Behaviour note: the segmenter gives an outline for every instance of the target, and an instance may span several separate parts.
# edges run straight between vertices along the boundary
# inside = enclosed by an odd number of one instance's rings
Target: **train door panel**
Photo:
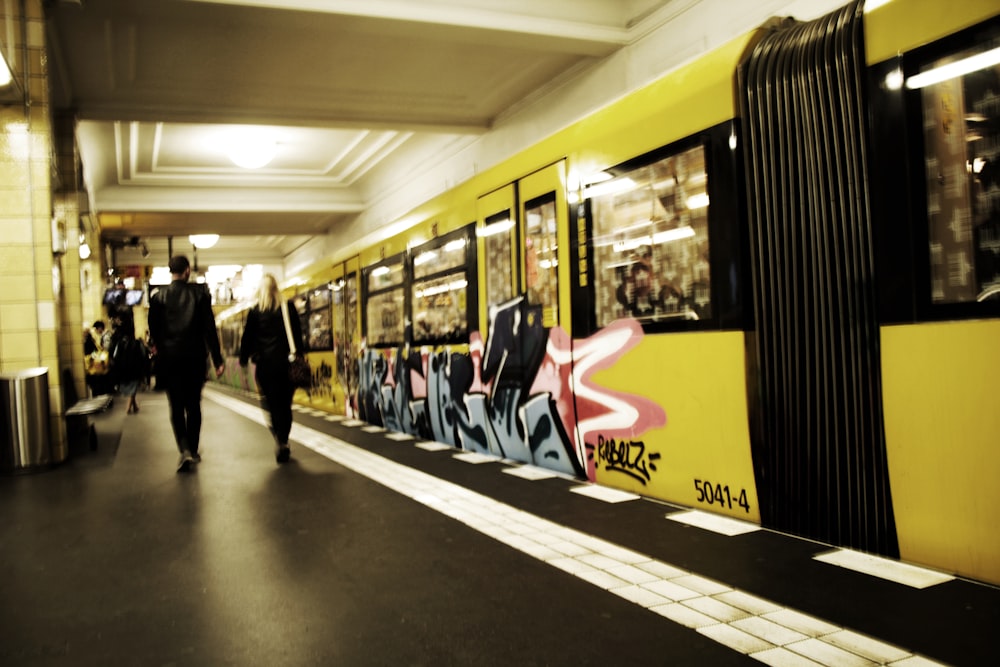
[[[583,477],[586,470],[585,457],[574,436],[576,419],[572,385],[572,355],[569,325],[569,295],[564,286],[568,284],[568,213],[565,194],[566,168],[562,161],[520,179],[516,184],[518,223],[515,238],[517,263],[517,296],[491,310],[489,343],[486,348],[483,363],[484,375],[493,381],[493,401],[495,408],[509,425],[516,426],[522,445],[519,455],[525,461],[563,473]]]
[[[1000,40],[1000,18],[997,3],[969,3],[930,22],[910,11],[887,7],[866,19],[866,35],[871,24],[884,59],[868,68],[875,116],[872,185],[879,297],[881,387],[888,477],[900,559],[1000,585],[1000,498],[995,481],[1000,471],[1000,413],[996,408],[996,379],[1000,373],[1000,260],[1000,210],[997,147],[1000,143],[1000,108],[996,105],[1000,67],[986,57]],[[970,27],[932,42],[927,37],[944,34],[948,25]],[[893,76],[906,84],[894,88],[883,84]],[[905,39],[919,48],[899,50],[899,43]],[[900,155],[910,157],[900,167]]]
[[[483,423],[488,424],[489,450],[508,458],[553,469],[563,473],[582,476],[585,469],[572,437],[575,417],[569,385],[571,374],[568,334],[560,329],[561,311],[568,313],[568,297],[560,293],[561,273],[569,264],[560,257],[566,247],[565,167],[561,162],[480,197],[477,203],[477,241],[480,258],[479,267],[481,340],[479,363]],[[551,340],[560,341],[560,353],[551,355]],[[470,343],[475,357],[478,342],[473,338]]]
[[[533,456],[530,445],[533,429],[522,420],[521,409],[529,396],[532,363],[544,349],[545,336],[540,317],[528,317],[526,301],[518,294],[522,280],[520,265],[518,183],[511,184],[480,197],[477,203],[477,239],[479,254],[484,260],[479,263],[480,321],[484,326],[479,335],[484,343],[479,363],[483,393],[480,399],[467,401],[469,408],[479,410],[481,422],[489,425],[482,430],[488,439],[488,450],[506,458],[527,463],[538,463]]]

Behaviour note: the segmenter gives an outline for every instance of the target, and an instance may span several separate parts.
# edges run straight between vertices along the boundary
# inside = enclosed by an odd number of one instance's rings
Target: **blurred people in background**
[[[99,320],[94,322],[90,330],[86,332],[84,339],[84,356],[86,383],[91,392],[91,396],[95,396],[113,393],[113,383],[109,375],[109,360],[106,342],[105,322]]]
[[[135,337],[134,325],[130,319],[125,321],[114,331],[111,352],[111,374],[117,384],[119,394],[128,397],[128,404],[127,415],[140,411],[136,397],[140,385],[148,373],[149,356],[145,344]]]

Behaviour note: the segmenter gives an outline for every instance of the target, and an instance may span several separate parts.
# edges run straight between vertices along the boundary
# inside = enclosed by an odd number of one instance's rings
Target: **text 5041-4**
[[[704,503],[711,505],[718,504],[724,508],[733,509],[734,502],[738,507],[744,508],[745,512],[749,513],[749,505],[745,489],[740,489],[738,496],[734,498],[728,485],[714,484],[708,481],[695,479],[693,483],[698,494],[697,502]]]

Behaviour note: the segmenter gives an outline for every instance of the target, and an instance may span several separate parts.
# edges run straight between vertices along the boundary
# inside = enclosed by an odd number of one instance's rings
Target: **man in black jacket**
[[[172,283],[155,291],[150,295],[149,332],[157,351],[158,381],[164,383],[169,401],[171,424],[180,454],[178,472],[184,472],[201,459],[199,452],[201,420],[201,395],[207,374],[206,359],[209,354],[217,376],[221,376],[225,369],[209,293],[204,285],[188,283],[191,271],[190,264],[186,256],[178,255],[169,260]]]

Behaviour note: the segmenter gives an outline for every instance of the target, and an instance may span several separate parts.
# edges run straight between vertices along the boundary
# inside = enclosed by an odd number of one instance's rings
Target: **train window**
[[[367,289],[369,294],[393,287],[402,286],[404,278],[404,266],[401,259],[384,262],[372,267],[366,271],[367,283]]]
[[[484,239],[486,266],[486,291],[487,305],[491,307],[505,302],[513,298],[513,280],[511,254],[512,250],[511,237],[514,222],[509,209],[485,218],[485,225],[476,233]]]
[[[993,40],[974,48],[956,52],[927,63],[920,72],[907,78],[905,84],[908,89],[919,90],[924,119],[923,128],[931,287],[931,303],[950,304],[1000,299],[1000,104],[996,95],[1000,90],[1000,40]]]
[[[343,296],[346,313],[346,326],[345,324],[346,339],[349,340],[357,330],[358,310],[358,303],[359,293],[357,271],[349,272],[343,288],[344,298]]]
[[[433,241],[413,250],[412,260],[414,280],[411,289],[412,335],[414,343],[468,342],[470,264],[469,256],[471,227]]]
[[[468,239],[463,236],[446,242],[442,244],[428,245],[414,251],[413,260],[413,275],[416,280],[444,271],[459,269],[464,270],[467,260]]]
[[[307,300],[308,308],[308,325],[305,330],[307,347],[310,351],[333,350],[331,300],[331,287],[328,283],[310,290]]]
[[[431,279],[413,285],[414,341],[418,343],[443,340],[452,342],[467,339],[467,294],[468,282],[463,273]]]
[[[368,345],[374,346],[385,345],[401,345],[404,341],[404,310],[405,306],[404,287],[404,265],[401,255],[365,269],[365,331]]]
[[[705,148],[698,145],[641,166],[591,177],[584,191],[584,197],[590,200],[593,229],[593,267],[596,326],[602,327],[621,317],[633,317],[644,323],[705,319],[712,316],[709,262],[708,198]]]
[[[528,304],[543,306],[543,326],[550,327],[558,325],[558,297],[557,226],[555,193],[551,193],[525,203],[525,234],[524,243],[525,273]]]

